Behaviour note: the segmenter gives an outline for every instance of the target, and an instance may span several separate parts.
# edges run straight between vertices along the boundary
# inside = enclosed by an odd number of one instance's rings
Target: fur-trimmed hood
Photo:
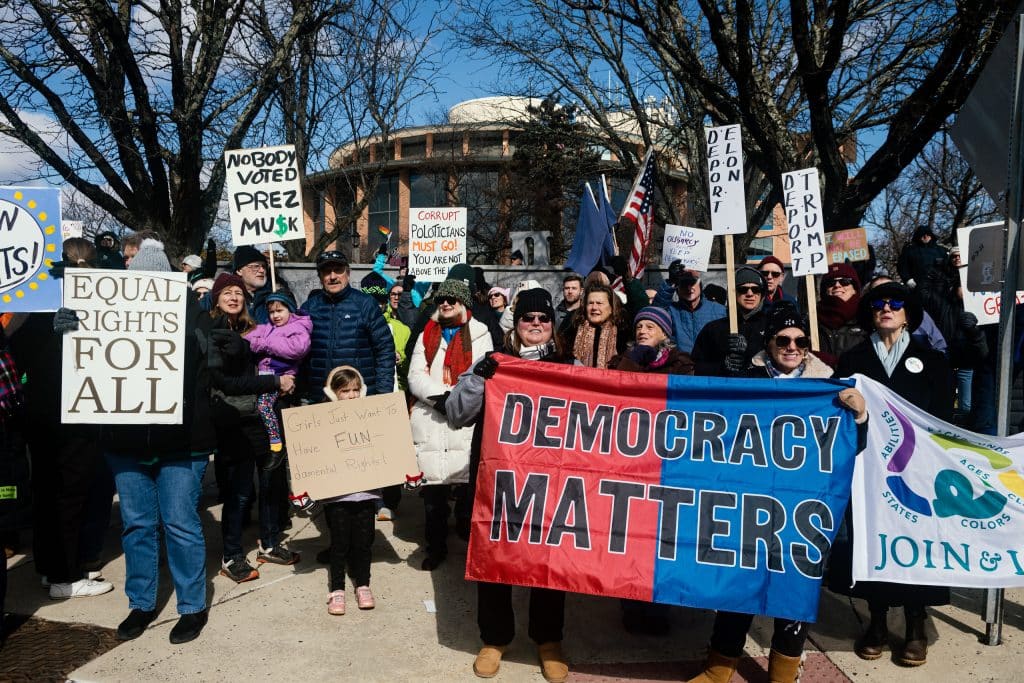
[[[359,377],[361,386],[360,393],[360,397],[365,397],[367,394],[367,388],[366,383],[361,374],[355,367],[348,365],[343,365],[332,369],[327,378],[323,390],[330,401],[338,401],[337,396],[331,391],[330,386],[335,375],[342,370],[350,370],[356,373]]]
[[[817,357],[812,352],[808,351],[804,364],[804,368],[800,378],[821,378],[823,379],[832,377],[834,373],[833,369]],[[752,358],[751,363],[754,367],[762,368],[766,368],[767,364],[768,354],[767,350],[761,350]]]

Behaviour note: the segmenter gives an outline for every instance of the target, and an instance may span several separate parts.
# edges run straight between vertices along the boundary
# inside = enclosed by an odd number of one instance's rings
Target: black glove
[[[473,373],[485,379],[489,379],[493,377],[499,365],[497,360],[495,360],[490,352],[474,366]]]
[[[658,357],[658,350],[654,347],[639,344],[635,344],[627,353],[627,357],[640,366],[647,366]]]
[[[729,335],[727,343],[728,352],[725,358],[724,363],[727,370],[733,374],[738,374],[746,369],[746,357],[747,341],[743,335],[738,333]]]
[[[376,253],[379,255],[386,255],[387,253],[388,244],[386,241],[381,243]]]
[[[966,331],[973,331],[978,325],[978,319],[974,314],[963,310],[958,317],[958,325]]]
[[[230,329],[216,328],[210,330],[209,339],[209,346],[216,349],[225,356],[233,356],[241,354],[244,347],[244,343],[240,335]]]
[[[54,279],[63,279],[66,265],[64,261],[57,261],[50,267],[48,271],[50,276]]]
[[[616,255],[611,262],[611,266],[615,275],[624,279],[629,279],[629,271],[627,262],[625,257],[621,255]]]
[[[402,281],[403,291],[410,292],[413,288],[415,286],[416,276],[412,274],[407,274]]]
[[[69,308],[61,307],[56,312],[53,319],[53,330],[59,334],[63,334],[79,330],[79,319],[75,310]]]
[[[668,271],[668,281],[674,285],[678,282],[681,273],[686,269],[680,260],[675,260],[670,265]]]
[[[438,411],[443,416],[447,417],[446,408],[446,401],[451,391],[447,391],[442,394],[435,395],[427,397],[428,401],[432,401],[434,409]]]

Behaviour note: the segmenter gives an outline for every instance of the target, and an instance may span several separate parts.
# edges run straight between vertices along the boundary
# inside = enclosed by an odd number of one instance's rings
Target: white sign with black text
[[[269,243],[305,238],[301,187],[296,153],[293,144],[280,146],[225,151],[226,184],[231,222],[232,241],[235,246]]]
[[[665,229],[662,253],[662,265],[667,266],[676,260],[680,261],[685,268],[703,272],[707,271],[710,259],[710,254],[714,235],[711,231],[676,225],[666,224]]]
[[[824,234],[818,173],[814,167],[783,174],[784,203],[791,255],[792,272],[794,276],[801,276],[827,273],[828,269],[827,251]]]
[[[410,216],[409,235],[409,260],[408,273],[414,275],[422,282],[439,282],[444,281],[451,267],[457,264],[466,262],[467,209],[463,207],[439,207],[435,208],[412,208],[408,211]]]
[[[745,190],[743,175],[743,160],[741,134],[741,128],[738,124],[705,129],[707,149],[711,222],[711,232],[715,235],[746,234],[747,228]]]

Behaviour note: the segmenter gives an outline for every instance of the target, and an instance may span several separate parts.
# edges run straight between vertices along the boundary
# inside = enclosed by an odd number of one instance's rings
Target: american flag
[[[634,225],[634,236],[628,264],[630,272],[634,278],[641,277],[646,267],[647,250],[651,237],[654,217],[652,204],[654,191],[655,166],[652,147],[645,154],[640,171],[624,206],[619,222],[628,221]]]

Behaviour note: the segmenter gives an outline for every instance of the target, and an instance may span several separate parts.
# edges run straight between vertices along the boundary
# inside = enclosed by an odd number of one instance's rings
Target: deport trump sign
[[[488,383],[466,578],[814,621],[825,561],[848,501],[857,432],[852,417],[835,398],[849,382],[826,380],[751,380],[636,374],[531,362],[499,356],[499,370]]]

